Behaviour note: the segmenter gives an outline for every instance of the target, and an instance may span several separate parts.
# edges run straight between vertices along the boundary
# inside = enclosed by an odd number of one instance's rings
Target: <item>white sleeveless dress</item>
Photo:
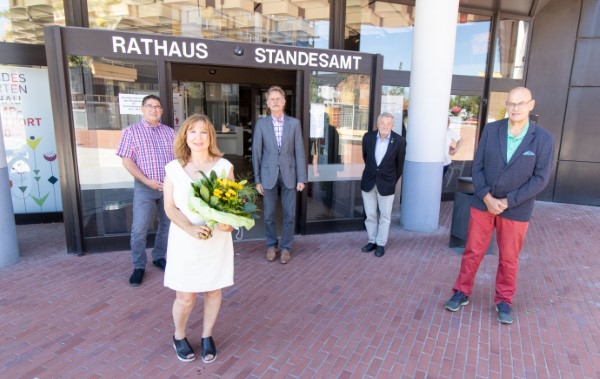
[[[212,237],[206,240],[201,240],[194,238],[174,223],[171,223],[169,232],[167,254],[167,263],[164,276],[164,285],[176,291],[196,293],[210,291],[233,285],[234,261],[233,243],[231,233],[215,230]],[[174,160],[165,166],[166,175],[174,184],[174,199],[176,207],[195,225],[203,225],[206,221],[199,215],[191,211],[188,205],[188,198],[190,194],[192,180],[178,161]],[[223,169],[228,174],[233,165],[225,158],[220,158],[211,169],[220,176]]]

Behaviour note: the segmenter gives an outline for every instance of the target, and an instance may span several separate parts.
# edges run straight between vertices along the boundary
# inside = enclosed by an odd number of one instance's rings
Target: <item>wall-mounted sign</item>
[[[299,70],[320,70],[371,74],[374,55],[360,52],[328,49],[320,49],[295,46],[225,41],[163,35],[153,35],[104,30],[67,27],[52,27],[61,29],[67,54],[72,55],[89,55],[113,58],[136,59],[161,59],[177,62],[195,63],[209,65],[231,65],[240,67],[273,68]]]
[[[9,174],[13,207],[16,214],[57,212],[62,212],[62,205],[57,160],[56,147],[47,69],[9,66],[0,66],[0,109],[7,166]]]

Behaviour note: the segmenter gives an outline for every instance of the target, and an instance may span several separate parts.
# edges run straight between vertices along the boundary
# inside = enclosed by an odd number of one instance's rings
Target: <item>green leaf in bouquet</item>
[[[213,169],[210,173],[210,180],[212,181],[216,181],[217,179],[217,175],[215,171]]]
[[[248,180],[244,179],[245,180],[242,180],[238,183],[243,186],[247,184]]]
[[[215,196],[211,196],[210,199],[209,204],[212,208],[216,208],[219,202],[219,199]]]
[[[254,213],[257,209],[257,206],[254,204],[247,202],[243,204],[243,207],[244,211],[250,214]]]
[[[200,192],[199,188],[196,183],[191,183],[192,188],[192,192],[195,197],[199,197],[200,195],[199,191]]]
[[[203,171],[200,171],[201,176],[202,174],[203,180],[203,181],[206,180],[208,182],[210,182],[210,180]]]
[[[200,187],[200,197],[206,202],[208,202],[210,198],[210,193],[207,187],[203,184]]]

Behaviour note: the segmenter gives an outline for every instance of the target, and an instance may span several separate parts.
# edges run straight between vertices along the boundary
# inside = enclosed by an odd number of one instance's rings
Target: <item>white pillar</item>
[[[0,242],[0,268],[9,266],[16,263],[19,258],[19,252],[16,229],[10,189],[10,184],[7,165],[7,161],[3,137],[0,135]],[[0,130],[3,136],[2,122],[0,117]]]
[[[415,8],[415,25],[413,41],[413,51],[410,81],[410,96],[407,131],[407,152],[403,176],[402,202],[400,222],[403,228],[413,231],[430,232],[437,230],[439,226],[439,216],[442,187],[443,163],[446,133],[448,122],[448,110],[451,86],[459,0],[417,0]]]

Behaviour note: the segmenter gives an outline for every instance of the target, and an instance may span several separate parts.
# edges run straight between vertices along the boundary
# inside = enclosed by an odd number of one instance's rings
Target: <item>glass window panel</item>
[[[62,206],[58,166],[58,159],[64,158],[57,155],[52,106],[49,100],[50,92],[47,68],[0,65],[0,117],[2,121],[3,145],[0,150],[4,149],[6,156],[5,166],[12,184],[10,190],[14,214],[62,212]]]
[[[455,47],[453,75],[478,76],[485,76],[486,70],[486,64],[490,41],[490,37],[491,17],[465,13],[459,13],[457,26]]]
[[[363,213],[360,186],[360,179],[364,166],[362,155],[362,137],[369,128],[368,120],[369,108],[370,75],[313,72],[311,77],[310,96],[311,105],[308,173],[309,177],[308,194],[307,221],[330,219],[342,219],[363,218]]]
[[[0,2],[0,42],[12,42],[28,44],[44,44],[44,35],[43,28],[46,26],[58,25],[65,26],[65,14],[63,1],[51,0],[34,0],[32,1],[4,1]]]
[[[460,143],[454,154],[450,156],[452,162],[444,173],[442,193],[451,193],[455,191],[457,179],[462,176],[470,176],[472,161],[474,157],[475,145],[479,120],[479,113],[481,98],[480,96],[473,96],[451,95],[449,105],[449,110],[448,129],[453,131],[456,135],[460,136],[460,142],[451,141],[447,148],[456,148],[457,144]]]
[[[529,22],[520,20],[505,20],[499,20],[497,37],[495,46],[496,46],[494,65],[494,77],[514,79],[523,79],[523,74],[526,54],[527,52],[527,44],[529,29]]]
[[[381,1],[353,0],[347,0],[346,7],[345,49],[370,53],[377,53],[384,56],[384,69],[410,71],[411,67],[414,17],[414,6]]]
[[[121,61],[106,60],[100,57],[69,57],[70,65],[69,69],[75,127],[76,157],[79,173],[83,219],[84,237],[95,237],[116,234],[129,234],[131,229],[133,196],[133,177],[123,168],[121,158],[115,155],[116,149],[122,135],[122,130],[141,119],[141,98],[149,94],[158,95],[158,77],[156,65],[147,62]]]
[[[250,0],[221,0],[215,1],[193,0],[88,0],[89,24],[91,28],[118,30],[146,33],[152,33],[223,40],[325,48],[329,48],[329,0],[283,0],[275,2],[254,2]]]
[[[406,137],[406,125],[408,117],[409,91],[409,87],[393,86],[382,86],[382,94],[381,111],[391,113],[394,117],[394,124],[393,131],[405,137]]]
[[[506,108],[506,103],[508,99],[508,92],[491,92],[490,97],[488,109],[488,114],[486,119],[486,123],[493,122],[507,117]]]

